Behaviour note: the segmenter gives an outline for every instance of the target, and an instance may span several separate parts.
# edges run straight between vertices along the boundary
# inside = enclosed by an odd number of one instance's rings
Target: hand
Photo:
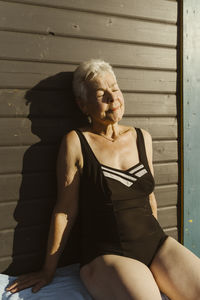
[[[6,290],[11,292],[12,293],[18,292],[22,290],[27,288],[32,287],[32,292],[36,293],[37,292],[44,286],[48,284],[52,281],[54,274],[55,273],[50,273],[44,270],[39,271],[23,275],[20,276],[7,287]]]

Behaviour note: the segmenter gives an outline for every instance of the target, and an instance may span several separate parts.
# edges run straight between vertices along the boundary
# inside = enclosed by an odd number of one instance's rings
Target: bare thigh
[[[156,255],[152,263],[150,268],[161,291],[162,291],[172,300],[194,300],[200,299],[200,259],[196,256],[190,251],[179,243],[173,238],[169,237],[165,242],[159,251]]]
[[[140,262],[136,260],[130,258],[113,255],[105,255],[96,258],[89,264],[81,268],[81,273],[80,271],[81,278],[92,297],[96,300],[152,300],[161,300],[161,296],[157,285],[155,281],[151,272],[147,266]]]

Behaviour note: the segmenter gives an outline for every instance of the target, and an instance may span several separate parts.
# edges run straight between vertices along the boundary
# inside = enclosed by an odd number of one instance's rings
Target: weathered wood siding
[[[156,187],[155,191],[158,203],[159,219],[166,232],[177,238],[177,212],[178,170],[177,119],[176,93],[177,71],[176,59],[177,55],[177,2],[164,0],[118,0],[114,1],[104,0],[67,1],[61,0],[20,0],[18,1],[0,1],[0,142],[0,271],[12,274],[21,273],[38,268],[43,259],[50,215],[56,198],[56,186],[55,169],[57,152],[60,138],[80,121],[80,116],[74,103],[71,88],[72,72],[80,61],[92,58],[103,58],[113,65],[126,101],[126,109],[123,123],[147,129],[153,136],[154,160]],[[73,251],[69,250],[69,262],[77,261]]]

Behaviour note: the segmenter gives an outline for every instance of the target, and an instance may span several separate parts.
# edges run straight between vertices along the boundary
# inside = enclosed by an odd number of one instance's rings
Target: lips
[[[119,109],[119,106],[111,108],[110,107],[109,112],[115,111]]]

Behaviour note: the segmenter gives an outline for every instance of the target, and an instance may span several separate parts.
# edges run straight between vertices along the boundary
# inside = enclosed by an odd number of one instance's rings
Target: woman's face
[[[124,113],[124,99],[121,91],[113,75],[108,72],[106,72],[101,75],[97,76],[93,79],[87,82],[87,99],[85,107],[86,113],[91,117],[93,122],[95,121],[103,123],[115,123],[121,120]]]

